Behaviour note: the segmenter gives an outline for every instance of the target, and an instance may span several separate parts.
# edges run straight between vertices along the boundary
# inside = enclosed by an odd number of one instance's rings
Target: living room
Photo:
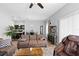
[[[53,56],[53,52],[52,51],[54,48],[54,44],[58,44],[57,43],[56,41],[55,43],[53,39],[51,43],[51,40],[49,44],[48,42],[48,38],[47,40],[48,32],[52,30],[52,26],[53,28],[55,25],[55,29],[56,31],[56,27],[55,23],[52,24],[51,22],[58,22],[54,20],[55,21],[48,20],[48,18],[49,20],[48,15],[50,16],[52,13],[51,14],[52,9],[51,12],[50,9],[48,11],[48,8],[50,8],[52,7],[51,5],[56,5],[54,4],[44,4],[43,2],[43,5],[50,5],[45,7],[44,8],[43,10],[42,8],[37,4],[39,3],[35,4],[32,5],[35,5],[31,7],[33,8],[29,8],[29,6],[32,4],[30,3],[2,3],[1,5],[0,3],[1,9],[1,17],[2,21],[0,22],[1,24],[0,28],[1,26],[0,39],[1,37],[0,41],[1,43],[0,50],[2,55],[15,56],[22,56],[20,55],[25,56],[25,55],[28,56],[26,55],[30,56],[30,52],[31,54],[32,53],[31,55],[33,56],[34,54],[34,56],[38,55],[39,57],[39,55],[46,56]],[[59,8],[56,8],[58,9],[57,10],[63,6],[66,4],[57,4],[56,3],[57,7],[59,6]],[[57,40],[57,34],[56,32],[53,34],[56,34],[55,40]],[[31,50],[35,49],[33,50],[37,52],[33,52],[33,51],[31,52],[28,51]],[[55,12],[56,10],[56,9],[52,8]],[[50,27],[49,31],[48,28],[48,27]],[[23,52],[18,52],[21,51]],[[53,6],[54,7],[56,6]],[[46,9],[47,7],[47,10]],[[43,14],[42,12],[43,11]]]
[[[64,56],[62,55],[67,56],[67,55],[70,56],[79,56],[79,53],[75,53],[78,52],[78,49],[75,48],[79,48],[78,44],[75,44],[79,42],[78,36],[79,34],[78,35],[79,29],[78,23],[79,15],[79,3],[0,3],[0,20],[1,18],[0,25],[0,51],[1,55],[8,56],[54,56],[52,55],[61,56],[59,55]],[[70,44],[70,48],[69,45],[66,46],[65,49],[67,48],[69,49],[65,51],[67,52],[65,53],[61,51],[58,51],[62,49],[64,45],[60,45],[60,41],[61,43],[66,41],[65,38],[66,37],[67,37],[69,41],[65,42],[67,43],[65,44]],[[75,52],[70,52],[70,50],[74,51],[75,50]],[[59,47],[59,48],[56,47],[60,46]],[[73,42],[75,41],[76,43]],[[72,49],[73,47],[74,49]]]

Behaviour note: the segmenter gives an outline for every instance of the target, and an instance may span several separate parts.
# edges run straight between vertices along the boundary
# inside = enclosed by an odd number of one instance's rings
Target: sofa
[[[42,35],[43,36],[39,35],[34,35],[36,34],[32,35],[25,35],[21,38],[18,40],[17,46],[18,50],[20,48],[25,48],[38,47],[46,47],[47,45],[47,39]],[[24,36],[25,36],[25,37],[24,38]],[[25,40],[24,41],[24,39],[25,39]]]
[[[75,35],[69,35],[65,37],[64,37],[62,41],[62,42],[59,43],[54,50],[54,54],[52,55],[57,56],[79,56],[79,36]]]
[[[18,50],[20,48],[26,48],[24,47],[29,48],[29,35],[24,36],[26,35],[22,35],[20,39],[18,39],[17,46]]]
[[[0,48],[3,48],[7,46],[11,46],[11,39],[3,39],[1,40],[0,41]]]
[[[37,42],[39,47],[47,47],[48,41],[47,43],[47,38],[42,35],[38,35],[37,38]]]
[[[17,47],[16,44],[18,42],[15,42],[10,39],[3,39],[1,40],[0,41],[0,55],[4,56],[2,55],[12,56],[14,53]]]

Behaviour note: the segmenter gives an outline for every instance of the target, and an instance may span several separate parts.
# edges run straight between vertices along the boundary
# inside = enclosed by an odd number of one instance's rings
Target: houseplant
[[[17,31],[14,26],[11,26],[9,25],[5,34],[8,36],[9,36],[13,39],[16,39],[17,33],[16,34]]]

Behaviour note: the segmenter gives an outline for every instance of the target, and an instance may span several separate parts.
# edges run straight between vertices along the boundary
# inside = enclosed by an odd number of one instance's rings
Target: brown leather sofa
[[[63,39],[61,43],[60,41],[60,45],[59,43],[56,48],[54,50],[54,56],[79,56],[79,36],[73,35],[69,35]]]

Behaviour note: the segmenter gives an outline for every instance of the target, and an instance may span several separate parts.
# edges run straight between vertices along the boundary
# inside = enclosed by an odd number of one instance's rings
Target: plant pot
[[[30,32],[31,35],[34,35],[34,32]]]

